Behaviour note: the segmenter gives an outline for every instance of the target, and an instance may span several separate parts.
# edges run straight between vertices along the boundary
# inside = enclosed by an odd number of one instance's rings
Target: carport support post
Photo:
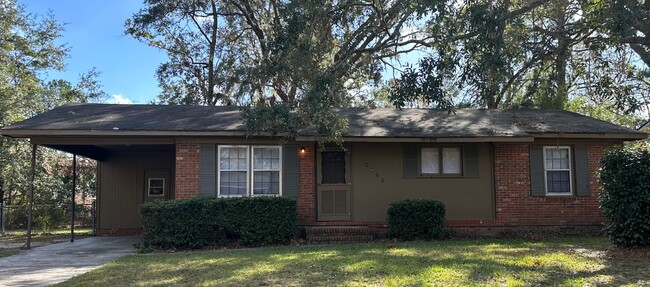
[[[73,154],[73,158],[72,179],[72,190],[71,211],[71,237],[70,242],[74,242],[74,235],[75,213],[75,205],[76,187],[77,171],[76,154]]]
[[[31,167],[30,175],[29,198],[28,212],[27,235],[27,241],[24,249],[31,249],[32,225],[32,221],[33,199],[34,191],[35,169],[35,163],[36,159],[37,145],[32,144]]]

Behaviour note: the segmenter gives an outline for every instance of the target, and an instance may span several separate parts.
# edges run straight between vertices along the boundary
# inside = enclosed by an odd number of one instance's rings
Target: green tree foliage
[[[17,5],[14,1],[0,1],[0,128],[43,112],[60,105],[71,102],[85,102],[91,100],[98,100],[105,96],[97,79],[100,74],[94,69],[81,76],[79,82],[75,84],[62,80],[45,80],[47,71],[64,69],[69,50],[64,44],[58,44],[63,26],[55,21],[52,14],[41,16],[27,13],[22,6]],[[27,200],[28,180],[31,151],[29,143],[25,140],[0,137],[0,199],[7,204],[25,204]],[[36,202],[44,204],[61,204],[70,200],[70,176],[71,160],[62,153],[47,149],[41,148],[37,156]],[[94,163],[87,160],[81,160],[79,165],[80,171],[80,190],[94,192]]]
[[[599,36],[592,39],[595,42],[621,44],[629,46],[639,57],[643,61],[647,67],[650,67],[650,1],[638,0],[590,0],[590,6],[587,7],[591,13],[589,18],[590,22],[602,32],[604,36]]]
[[[339,141],[348,124],[337,116],[336,109],[355,105],[380,106],[387,101],[398,107],[431,107],[452,109],[457,107],[512,108],[574,108],[578,112],[599,110],[577,108],[585,105],[600,105],[622,117],[647,111],[650,83],[643,51],[647,51],[647,3],[636,0],[479,0],[467,1],[433,0],[381,1],[345,0],[316,1],[306,0],[181,0],[145,0],[143,8],[126,21],[126,33],[147,44],[167,51],[169,58],[156,72],[163,91],[158,101],[169,104],[236,105],[252,106],[245,111],[249,133],[292,136],[301,126],[314,125],[318,141]],[[399,57],[416,51],[424,54],[416,67],[399,67]],[[400,70],[399,78],[383,82],[386,66]]]
[[[145,0],[143,8],[126,22],[126,33],[150,45],[167,51],[170,60],[158,67],[157,74],[163,91],[159,98],[162,103],[216,105],[221,104],[256,105],[268,107],[280,102],[291,107],[300,119],[299,124],[314,123],[324,140],[334,139],[348,124],[337,117],[334,109],[365,101],[346,92],[361,86],[376,84],[380,80],[383,63],[396,56],[416,49],[422,43],[416,28],[418,19],[436,10],[443,1],[408,0],[404,1],[363,1],[359,0],[325,1],[300,0],[288,1],[260,0],[205,0],[161,1]],[[252,118],[247,123],[254,125],[259,123]]]
[[[461,104],[477,107],[498,108],[534,107],[564,109],[571,99],[581,98],[583,103],[602,105],[618,114],[629,115],[642,111],[647,112],[648,94],[648,83],[647,66],[639,65],[641,55],[632,47],[631,40],[618,35],[615,28],[620,19],[638,19],[625,25],[647,26],[647,10],[637,1],[531,0],[504,1],[463,1],[453,5],[447,4],[443,10],[428,19],[431,52],[421,60],[417,67],[409,68],[392,84],[392,97],[394,105],[403,106],[419,100],[427,106],[448,107]],[[637,35],[633,37],[635,41],[642,42],[647,41]],[[636,35],[643,31],[639,26]],[[634,12],[629,12],[634,7],[639,8]],[[463,97],[456,97],[457,90]]]
[[[650,152],[648,148],[637,147],[633,148],[611,150],[606,153],[601,160],[601,167],[599,179],[603,186],[603,190],[600,195],[600,202],[604,213],[610,220],[606,228],[611,241],[615,244],[624,246],[637,245],[650,245]]]

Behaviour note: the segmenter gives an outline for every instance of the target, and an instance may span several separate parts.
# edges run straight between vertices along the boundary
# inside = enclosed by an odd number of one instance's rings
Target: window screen
[[[337,184],[346,183],[346,173],[345,152],[339,151],[327,151],[321,153],[322,184]]]

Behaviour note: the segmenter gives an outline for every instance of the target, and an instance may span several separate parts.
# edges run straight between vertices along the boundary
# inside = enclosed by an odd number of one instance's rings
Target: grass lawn
[[[0,257],[9,256],[18,253],[20,248],[26,243],[27,234],[26,230],[10,230],[5,233],[4,236],[0,236]],[[32,246],[39,246],[66,241],[69,240],[70,233],[70,229],[55,229],[45,233],[40,230],[32,230]],[[75,230],[75,237],[79,238],[88,236],[92,234],[92,228],[79,228]]]
[[[650,285],[650,249],[616,249],[603,238],[582,237],[544,240],[465,240],[396,243],[384,242],[365,244],[278,247],[268,248],[143,254],[128,256],[65,282],[59,286],[166,286],[171,285],[210,286],[496,286],[564,285],[569,286]]]

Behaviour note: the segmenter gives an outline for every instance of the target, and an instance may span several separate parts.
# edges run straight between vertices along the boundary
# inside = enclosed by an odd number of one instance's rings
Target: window
[[[549,194],[571,194],[572,190],[571,161],[570,163],[571,155],[570,147],[544,147],[544,165],[545,171],[546,193]]]
[[[322,175],[321,184],[346,184],[346,172],[345,151],[326,151],[321,153],[321,161]]]
[[[459,147],[422,147],[420,150],[420,175],[462,175],[462,149]]]
[[[247,146],[219,146],[218,154],[219,176],[218,184],[219,196],[244,196],[248,194],[248,152],[249,150]]]
[[[218,195],[221,197],[232,197],[254,195],[281,195],[281,176],[282,158],[281,147],[277,146],[218,146]]]
[[[165,188],[164,178],[149,178],[148,181],[148,196],[164,196],[165,192],[164,190]]]
[[[253,182],[253,195],[280,195],[280,183],[281,157],[281,147],[253,147]]]

